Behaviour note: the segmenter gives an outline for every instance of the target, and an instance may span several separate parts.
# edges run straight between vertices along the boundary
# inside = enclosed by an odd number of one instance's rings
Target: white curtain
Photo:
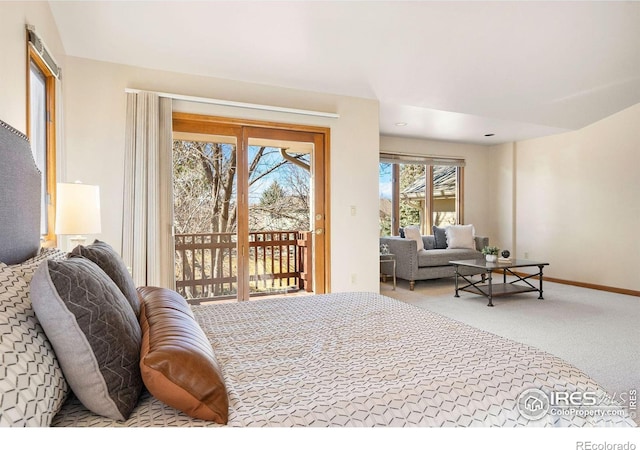
[[[55,96],[56,102],[55,100],[56,113],[55,111],[56,125],[56,181],[66,181],[66,153],[64,143],[65,142],[64,135],[64,121],[63,98],[63,88],[61,80],[58,78],[55,84],[56,89]]]
[[[158,286],[173,289],[175,285],[174,270],[174,254],[172,230],[173,213],[172,166],[172,108],[171,99],[161,98],[154,92],[127,93],[127,109],[124,192],[123,239],[122,258],[131,269],[134,281],[139,286]]]
[[[56,138],[56,182],[66,182],[67,181],[65,139],[64,132],[65,128],[64,124],[63,93],[63,84],[60,77],[55,81],[55,106],[56,110],[55,114]],[[57,235],[57,247],[61,249],[70,249],[70,240],[71,236],[65,235]]]

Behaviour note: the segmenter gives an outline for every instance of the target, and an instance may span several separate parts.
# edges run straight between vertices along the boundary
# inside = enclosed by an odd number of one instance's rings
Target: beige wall
[[[102,238],[119,248],[121,244],[125,114],[125,88],[131,88],[319,111],[336,112],[341,118],[334,119],[210,105],[176,102],[177,110],[232,117],[329,127],[331,131],[330,155],[331,200],[331,278],[333,292],[355,290],[378,291],[378,194],[378,101],[321,94],[218,79],[158,71],[69,57],[65,71],[65,81],[68,87],[65,94],[65,116],[67,152],[66,167],[67,178],[101,185],[103,228]],[[356,216],[351,216],[351,206],[356,206]]]
[[[380,148],[382,152],[397,153],[404,153],[420,155],[453,157],[465,159],[466,163],[464,171],[464,223],[473,224],[478,235],[488,236],[492,244],[496,237],[492,215],[488,213],[492,200],[491,195],[492,177],[490,165],[491,155],[490,148],[486,146],[454,143],[430,140],[404,138],[388,136],[380,136]]]
[[[640,240],[637,235],[640,230],[640,176],[640,103],[578,131],[542,138],[514,143],[510,150],[509,145],[493,147],[493,164],[504,174],[494,188],[495,202],[501,206],[496,216],[501,220],[498,229],[503,236],[508,236],[510,227],[514,224],[515,247],[519,258],[527,254],[530,259],[547,261],[551,264],[545,271],[549,276],[567,280],[638,291],[640,290]],[[508,172],[510,166],[514,166],[514,180],[509,180]],[[509,211],[508,203],[515,198],[515,211]],[[513,190],[508,189],[509,182],[513,182]]]
[[[26,24],[36,26],[36,32],[43,40],[59,65],[64,69],[64,53],[59,34],[47,2],[6,2],[0,1],[0,119],[26,133],[27,47]]]
[[[489,218],[493,232],[493,239],[492,244],[503,250],[509,250],[513,256],[517,254],[515,234],[515,213],[516,209],[515,198],[515,155],[514,151],[515,143],[511,142],[491,147],[489,154],[491,160],[490,164],[491,182],[491,200],[489,208]]]

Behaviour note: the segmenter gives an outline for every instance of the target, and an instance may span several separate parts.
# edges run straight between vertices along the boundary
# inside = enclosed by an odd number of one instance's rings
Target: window
[[[41,219],[41,236],[44,241],[51,241],[55,243],[54,223],[55,205],[56,167],[55,159],[56,147],[56,122],[55,105],[56,80],[59,75],[60,71],[32,27],[27,27],[28,36],[27,129],[35,162],[42,174]]]
[[[460,217],[461,213],[460,209],[461,203],[459,201],[460,179],[461,167],[453,166],[431,166],[432,174],[432,225],[440,227],[457,224],[461,222]]]
[[[398,207],[399,227],[404,227],[412,225],[419,225],[424,234],[424,229],[426,226],[425,213],[426,209],[425,192],[426,175],[428,166],[421,164],[399,164],[399,169],[398,188],[399,186]]]
[[[463,202],[462,187],[464,160],[398,155],[382,154],[380,165],[380,235],[398,235],[399,228],[411,225],[419,226],[423,235],[432,234],[432,225],[442,227],[449,225],[463,223]]]

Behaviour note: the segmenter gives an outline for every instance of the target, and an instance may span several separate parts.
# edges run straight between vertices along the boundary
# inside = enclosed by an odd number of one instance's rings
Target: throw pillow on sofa
[[[446,228],[447,248],[450,249],[470,249],[475,250],[475,231],[474,226],[470,224],[471,225],[454,225]]]
[[[446,227],[438,227],[434,225],[432,228],[435,243],[434,248],[437,249],[446,249],[447,247]]]
[[[416,242],[417,251],[424,250],[424,245],[420,231],[419,226],[408,226],[404,228],[405,238],[413,240]]]

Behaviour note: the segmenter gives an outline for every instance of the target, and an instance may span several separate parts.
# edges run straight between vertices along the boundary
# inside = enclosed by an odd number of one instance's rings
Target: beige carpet
[[[460,292],[460,298],[454,298],[454,278],[417,282],[413,292],[408,289],[408,282],[398,279],[398,288],[393,292],[391,280],[380,283],[380,293],[441,314],[479,328],[538,348],[560,357],[578,367],[597,381],[612,395],[628,394],[631,389],[640,390],[640,298],[548,282],[543,283],[544,300],[538,300],[535,292],[495,298],[493,308],[487,307],[487,299],[475,294]]]

